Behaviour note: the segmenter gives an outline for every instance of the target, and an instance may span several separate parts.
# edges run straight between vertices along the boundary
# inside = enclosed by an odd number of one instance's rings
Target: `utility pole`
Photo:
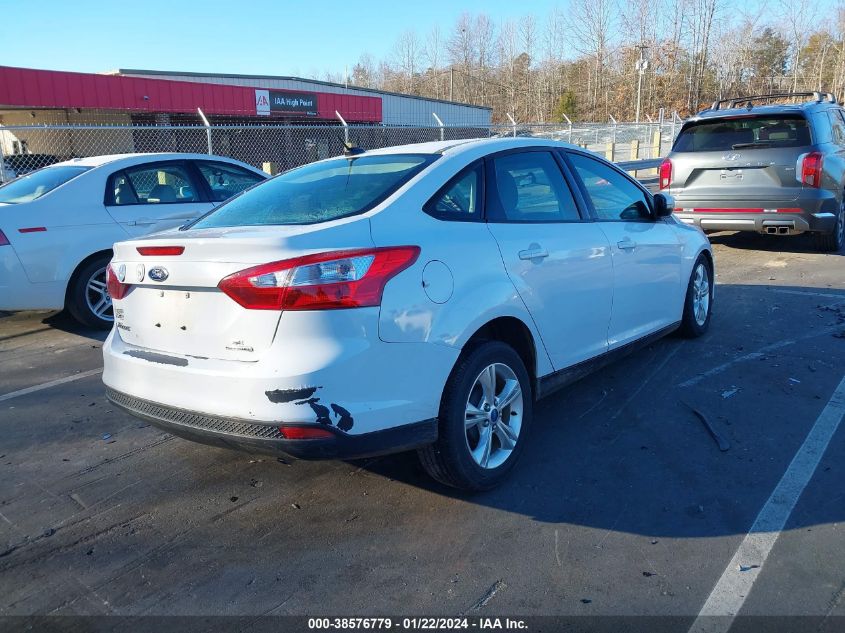
[[[637,97],[635,122],[640,123],[641,99],[641,93],[643,77],[648,67],[648,61],[644,59],[644,50],[649,47],[643,44],[641,44],[636,47],[640,50],[639,58],[636,63],[635,67],[638,73]]]
[[[454,68],[450,66],[450,74],[449,95],[449,100],[453,102],[453,88]]]

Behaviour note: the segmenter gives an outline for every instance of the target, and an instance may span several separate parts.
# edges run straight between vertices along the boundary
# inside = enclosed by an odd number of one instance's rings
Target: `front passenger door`
[[[609,350],[619,347],[681,320],[683,304],[681,269],[682,246],[670,222],[653,218],[651,197],[637,184],[613,167],[594,158],[575,152],[567,152],[567,157],[582,185],[585,196],[592,205],[594,214],[611,245],[614,275],[613,309],[608,334]]]
[[[131,237],[135,237],[180,226],[211,210],[213,206],[207,199],[185,163],[178,161],[150,163],[129,167],[110,176],[107,182],[105,197],[106,209],[113,219],[123,226]]]

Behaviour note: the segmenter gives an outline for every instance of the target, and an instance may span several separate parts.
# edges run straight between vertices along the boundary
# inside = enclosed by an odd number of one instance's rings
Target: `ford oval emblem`
[[[148,274],[149,278],[154,281],[161,282],[168,278],[169,274],[166,268],[160,266],[156,266],[149,269]]]
[[[728,161],[736,161],[740,159],[742,154],[738,153],[730,153],[723,156],[723,160]]]

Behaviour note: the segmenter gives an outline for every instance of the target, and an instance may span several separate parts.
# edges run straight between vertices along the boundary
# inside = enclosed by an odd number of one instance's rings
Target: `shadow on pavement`
[[[818,297],[776,293],[764,286],[720,285],[712,328],[704,338],[688,341],[671,336],[541,401],[536,408],[533,430],[517,468],[501,489],[469,496],[430,481],[411,454],[391,456],[363,464],[367,470],[440,494],[553,523],[566,523],[657,537],[703,537],[745,533],[773,489],[845,372],[845,339],[833,336],[845,330],[845,308],[833,298],[820,305]],[[832,503],[821,507],[804,521],[807,526],[845,521],[845,505]],[[842,468],[845,450],[841,429],[819,468]],[[723,453],[691,408],[702,411],[713,426],[732,446]],[[687,379],[727,363],[727,368],[692,385],[681,386]],[[749,321],[737,323],[727,313],[743,313]],[[812,291],[806,288],[782,288],[791,292]]]
[[[755,232],[716,232],[707,234],[710,241],[714,245],[719,244],[731,248],[771,253],[797,253],[818,254],[843,255],[843,251],[832,253],[821,253],[815,248],[812,235],[807,233],[793,236],[760,235]]]

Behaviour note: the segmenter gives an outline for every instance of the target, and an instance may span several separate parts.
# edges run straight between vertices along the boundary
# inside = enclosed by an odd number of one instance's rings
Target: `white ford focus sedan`
[[[674,221],[669,199],[653,195],[625,173],[595,155],[563,143],[525,138],[437,142],[349,154],[291,170],[238,196],[182,230],[117,244],[108,272],[109,291],[114,303],[115,325],[104,346],[104,381],[112,403],[177,435],[208,444],[259,452],[280,452],[304,458],[349,458],[416,449],[426,470],[440,482],[472,491],[496,486],[515,465],[531,426],[533,401],[673,329],[694,337],[707,331],[712,307],[714,271],[710,244],[701,231]]]
[[[57,163],[19,177],[0,187],[0,310],[67,309],[75,319],[87,326],[107,329],[113,326],[112,304],[106,288],[105,272],[115,242],[179,226],[204,214],[226,199],[267,178],[266,174],[244,163],[228,158],[200,154],[161,153],[157,154],[126,154],[80,158]]]

